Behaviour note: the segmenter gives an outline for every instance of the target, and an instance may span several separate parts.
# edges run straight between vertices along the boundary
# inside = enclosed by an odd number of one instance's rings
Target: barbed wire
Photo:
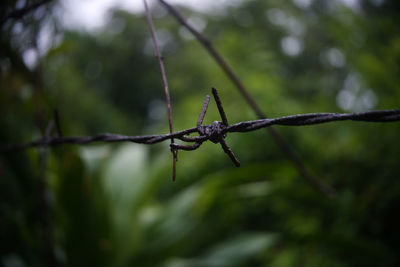
[[[235,166],[240,167],[240,162],[226,142],[225,139],[228,133],[241,133],[253,131],[263,128],[267,128],[273,125],[290,126],[302,126],[319,124],[337,121],[347,121],[345,120],[368,122],[389,122],[400,121],[400,109],[392,110],[380,110],[358,113],[317,113],[299,114],[275,118],[270,118],[255,120],[241,122],[229,125],[229,124],[216,88],[212,88],[212,92],[222,121],[215,121],[210,125],[202,125],[202,124],[211,97],[207,95],[197,122],[196,127],[191,128],[167,134],[155,135],[130,136],[106,133],[90,136],[62,137],[61,127],[57,110],[54,114],[54,120],[51,120],[48,125],[48,132],[44,138],[23,144],[6,144],[0,145],[0,151],[9,151],[22,150],[35,147],[48,147],[57,146],[65,144],[73,144],[82,145],[98,142],[110,143],[123,142],[130,142],[150,145],[174,138],[187,143],[194,143],[190,145],[173,143],[169,144],[174,157],[174,167],[176,167],[176,160],[175,156],[178,150],[196,150],[206,141],[220,144],[224,152],[228,155]],[[315,183],[309,181],[316,189],[328,196],[335,196],[336,192],[333,188],[323,183]],[[56,136],[51,138],[51,131],[55,128],[56,132]],[[197,132],[198,136],[192,136],[190,135]]]
[[[167,134],[153,135],[130,136],[117,134],[105,133],[92,136],[83,136],[61,137],[63,136],[48,137],[30,142],[21,144],[0,144],[0,151],[12,151],[23,150],[36,147],[51,147],[66,144],[73,144],[80,145],[103,142],[107,143],[130,142],[149,145],[161,142],[173,138],[175,138],[184,142],[200,144],[209,140],[215,143],[220,142],[220,138],[225,139],[227,133],[240,133],[253,131],[274,125],[289,126],[303,126],[327,123],[337,121],[356,121],[382,123],[400,121],[400,109],[392,110],[379,110],[357,113],[315,113],[299,114],[274,118],[270,118],[240,122],[228,125],[221,121],[216,121],[210,125],[202,125],[198,123],[196,127],[191,128]],[[182,147],[175,143],[173,143],[171,148],[185,150],[195,150],[188,147]],[[208,103],[203,105],[202,114],[205,114]],[[216,101],[218,108],[222,110],[222,104]],[[189,136],[194,133],[198,133],[198,136]],[[210,99],[208,95],[206,99]]]

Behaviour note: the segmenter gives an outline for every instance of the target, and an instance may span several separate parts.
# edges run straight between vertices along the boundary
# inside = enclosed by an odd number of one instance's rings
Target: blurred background
[[[329,198],[312,188],[265,131],[229,134],[226,140],[242,163],[242,167],[236,169],[218,145],[208,142],[195,152],[179,152],[177,182],[171,182],[172,159],[168,141],[152,146],[127,143],[112,144],[74,145],[0,153],[0,265],[8,267],[33,266],[159,266],[170,267],[193,266],[399,266],[400,158],[400,123],[337,122],[328,124],[302,127],[276,127],[320,180],[337,188],[338,196]],[[59,113],[64,136],[89,135],[105,132],[133,135],[168,133],[168,123],[161,76],[143,9],[143,1],[7,0],[0,3],[0,143],[22,143],[42,138],[56,108]],[[313,112],[354,112],[399,108],[400,90],[400,2],[395,0],[295,0],[171,1],[196,28],[210,38],[235,71],[268,116],[272,117]],[[156,1],[150,1],[151,8],[169,81],[175,131],[195,126],[205,95],[210,93],[211,86],[218,88],[230,123],[255,119],[254,114],[221,70],[198,42]],[[207,124],[220,118],[212,100],[205,120]]]

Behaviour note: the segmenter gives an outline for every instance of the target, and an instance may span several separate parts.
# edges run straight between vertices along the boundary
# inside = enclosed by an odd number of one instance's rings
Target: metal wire
[[[222,130],[220,134],[225,134],[231,132],[245,132],[254,131],[263,128],[269,127],[273,125],[292,126],[302,126],[319,124],[337,121],[348,121],[346,120],[356,121],[382,123],[400,121],[400,109],[394,110],[381,110],[358,113],[318,113],[300,114],[275,118],[246,121],[233,124],[227,126]],[[22,150],[35,147],[52,146],[57,146],[65,144],[74,144],[81,145],[93,143],[110,142],[114,143],[119,142],[130,142],[149,145],[161,142],[168,139],[175,138],[187,142],[204,142],[210,139],[214,130],[212,125],[203,125],[203,129],[208,129],[209,134],[205,134],[197,136],[187,136],[198,131],[197,127],[187,129],[169,134],[134,136],[129,136],[107,133],[100,134],[93,136],[55,137],[45,139],[41,139],[22,144],[4,144],[0,145],[0,151],[9,151]]]

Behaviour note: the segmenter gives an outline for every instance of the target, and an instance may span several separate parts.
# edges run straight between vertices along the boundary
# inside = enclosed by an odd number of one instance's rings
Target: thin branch
[[[252,109],[258,118],[262,119],[267,117],[263,112],[255,100],[250,94],[242,82],[229,65],[213,45],[211,41],[189,24],[179,11],[165,1],[163,0],[159,0],[159,1],[179,23],[189,30],[205,48],[218,64],[236,87]],[[269,133],[291,161],[293,162],[303,177],[312,185],[317,189],[327,195],[334,195],[335,191],[333,188],[325,184],[309,171],[299,156],[283,137],[282,135],[273,128],[266,128]]]
[[[156,33],[154,27],[150,11],[147,4],[146,0],[143,0],[146,12],[146,15],[153,41],[156,53],[159,63],[161,71],[162,78],[166,99],[167,104],[168,116],[170,135],[174,132],[173,127],[171,106],[169,90],[168,86],[167,77],[164,66],[163,61],[159,47]],[[172,149],[171,151],[173,155],[173,167],[172,180],[175,181],[176,177],[176,170],[177,154],[177,150]],[[173,138],[171,138],[171,139],[171,144],[175,143]]]

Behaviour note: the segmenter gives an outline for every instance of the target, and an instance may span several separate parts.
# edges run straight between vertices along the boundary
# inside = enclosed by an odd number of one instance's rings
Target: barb
[[[210,54],[232,82],[260,120],[267,117],[255,100],[250,94],[242,82],[229,65],[213,45],[211,41],[189,24],[179,11],[165,1],[163,0],[158,0],[178,22],[191,32]],[[268,128],[266,129],[278,145],[297,168],[302,176],[314,187],[326,195],[331,196],[336,194],[335,190],[321,181],[314,175],[310,172],[299,156],[279,132],[272,128]]]
[[[58,109],[55,109],[54,112],[54,119],[56,130],[58,137],[62,137],[63,135],[62,133],[60,121]]]
[[[227,144],[225,140],[222,138],[221,137],[220,142],[221,146],[226,154],[228,154],[228,155],[236,167],[240,167],[240,162],[236,157],[233,152]]]
[[[201,124],[202,125],[204,117],[205,117],[206,111],[210,100],[210,96],[208,95],[206,95],[206,98],[204,103],[200,114],[198,120],[197,124],[197,128],[200,128]]]
[[[220,99],[217,91],[215,87],[212,87],[212,92],[217,105],[218,110],[220,114],[223,124],[227,126],[228,125],[228,121]]]
[[[54,126],[54,121],[52,120],[51,119],[47,125],[44,135],[45,138],[47,139],[51,137],[51,134],[53,130]]]
[[[170,134],[174,133],[173,126],[172,117],[172,113],[170,99],[168,84],[165,69],[163,62],[163,58],[160,51],[159,47],[156,33],[154,27],[150,11],[147,4],[146,0],[143,0],[145,8],[147,20],[148,22],[152,37],[156,53],[159,63],[161,71],[162,79],[163,82],[166,99],[167,104],[168,116]],[[173,163],[172,180],[175,181],[176,177],[176,170],[177,154],[177,150],[173,149],[171,149],[171,151],[173,155]],[[175,139],[171,138],[171,139],[171,144],[173,144]]]

